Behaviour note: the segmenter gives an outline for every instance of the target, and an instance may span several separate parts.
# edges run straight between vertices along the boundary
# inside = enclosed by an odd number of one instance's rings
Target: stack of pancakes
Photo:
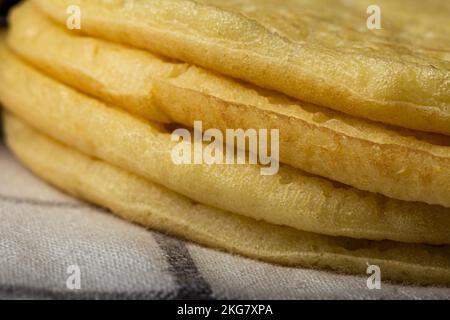
[[[450,285],[450,137],[450,4],[446,1],[381,1],[383,30],[367,30],[366,0],[327,1],[223,0],[151,0],[131,1],[81,0],[30,0],[16,7],[9,16],[10,29],[0,40],[0,101],[7,110],[3,116],[7,143],[20,160],[43,179],[76,196],[105,207],[128,220],[227,251],[275,263],[327,269],[365,275],[368,264],[380,266],[383,279],[413,283]],[[202,121],[204,129],[279,129],[280,167],[276,175],[260,175],[261,165],[176,165],[170,155],[176,143],[171,136],[174,128],[193,127],[194,121]],[[68,30],[67,23],[73,4],[81,9],[81,30]]]

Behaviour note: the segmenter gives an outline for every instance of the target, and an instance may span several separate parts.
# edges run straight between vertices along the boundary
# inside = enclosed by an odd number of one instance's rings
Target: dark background
[[[18,0],[0,0],[0,26],[6,25],[6,15],[9,8],[16,3],[20,1]]]

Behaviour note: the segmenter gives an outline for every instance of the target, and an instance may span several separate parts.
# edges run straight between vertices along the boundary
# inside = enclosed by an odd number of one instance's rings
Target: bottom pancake
[[[163,231],[212,247],[249,257],[279,264],[331,269],[341,272],[365,275],[368,263],[380,266],[383,280],[391,280],[410,283],[450,285],[450,246],[436,246],[398,243],[391,241],[370,241],[320,235],[300,231],[287,227],[277,226],[213,208],[194,202],[187,198],[149,181],[104,162],[92,158],[52,140],[36,131],[11,115],[5,113],[4,122],[7,143],[19,159],[32,170],[47,181],[71,194],[110,209],[119,216],[147,227]]]

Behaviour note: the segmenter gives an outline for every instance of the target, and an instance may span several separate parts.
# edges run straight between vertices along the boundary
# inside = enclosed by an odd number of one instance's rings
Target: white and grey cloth
[[[187,299],[450,299],[450,288],[438,288],[402,286],[383,283],[381,290],[368,290],[365,277],[339,275],[328,272],[277,266],[209,249],[123,221],[105,210],[77,200],[61,193],[36,177],[21,165],[0,142],[0,299]],[[72,285],[73,276],[78,277],[80,289]]]

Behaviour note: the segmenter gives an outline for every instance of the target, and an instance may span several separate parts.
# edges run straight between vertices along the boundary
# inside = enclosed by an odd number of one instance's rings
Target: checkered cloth
[[[341,298],[346,299],[362,298],[367,299],[429,299],[450,299],[450,289],[396,286],[383,283],[381,290],[368,290],[365,277],[337,275],[328,272],[276,266],[209,249],[131,224],[116,217],[105,210],[77,200],[59,192],[36,177],[16,161],[10,152],[0,142],[0,298],[79,299],[329,299]],[[73,273],[73,265],[79,270],[80,290],[66,284]]]

